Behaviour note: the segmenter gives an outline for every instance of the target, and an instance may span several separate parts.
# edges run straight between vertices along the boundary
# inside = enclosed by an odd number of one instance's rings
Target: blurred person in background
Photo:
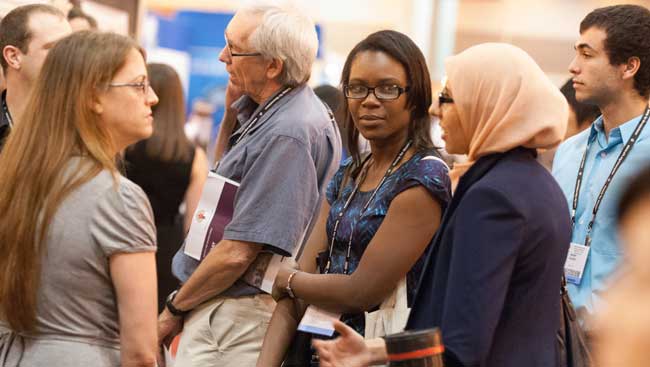
[[[226,45],[219,56],[229,74],[229,81],[226,93],[226,108],[218,140],[227,142],[215,173],[239,183],[232,219],[226,227],[222,238],[201,262],[188,256],[183,246],[174,257],[172,269],[183,285],[168,297],[165,310],[159,316],[159,341],[167,343],[183,328],[175,363],[175,367],[228,366],[254,366],[275,304],[271,296],[240,279],[255,261],[267,259],[272,254],[292,256],[308,236],[319,210],[326,186],[340,162],[341,144],[336,122],[331,119],[326,108],[307,84],[318,49],[318,41],[313,20],[293,9],[262,5],[253,5],[237,11],[225,30]]]
[[[171,66],[160,64],[148,64],[147,69],[152,90],[159,96],[159,103],[153,107],[154,124],[152,136],[128,148],[125,153],[125,161],[126,176],[141,187],[147,195],[152,206],[157,230],[158,249],[156,255],[157,265],[159,310],[163,309],[166,296],[178,286],[178,281],[171,272],[171,261],[188,231],[194,212],[199,202],[203,186],[208,174],[208,163],[205,152],[191,143],[184,134],[183,127],[185,119],[185,103],[181,81],[178,75]],[[186,203],[184,216],[179,213],[179,208],[182,202]]]
[[[10,135],[0,159],[0,253],[0,322],[8,329],[0,332],[0,366],[94,366],[98,367],[155,366],[157,350],[156,317],[155,228],[151,208],[145,194],[137,185],[120,175],[115,163],[119,152],[135,142],[152,135],[152,107],[158,99],[149,86],[143,52],[134,41],[121,35],[78,32],[56,43],[46,58],[21,121]]]
[[[616,205],[627,182],[647,164],[650,153],[650,128],[645,125],[650,117],[648,102],[650,93],[650,9],[634,5],[617,5],[597,9],[588,14],[580,23],[580,36],[575,45],[575,56],[569,67],[577,101],[597,106],[602,113],[588,129],[568,139],[558,148],[553,165],[553,175],[559,183],[569,203],[567,212],[573,216],[573,228],[570,257],[584,259],[584,266],[577,262],[568,262],[567,272],[568,290],[579,317],[588,333],[591,328],[588,317],[599,311],[601,293],[607,289],[606,278],[618,268],[621,255],[616,224]]]
[[[342,91],[340,89],[328,84],[324,84],[314,88],[314,92],[330,109],[334,115],[342,138],[342,142],[343,150],[342,159],[347,158],[350,154],[348,149],[346,140],[343,137],[347,136],[347,130],[345,126],[345,117],[342,106],[345,102],[345,98]]]
[[[349,129],[346,136],[351,156],[341,166],[328,186],[327,202],[323,204],[318,222],[299,260],[300,270],[285,267],[278,272],[273,291],[278,295],[287,296],[288,287],[301,303],[295,303],[291,297],[283,298],[276,308],[258,363],[260,367],[280,366],[307,304],[335,313],[343,313],[343,321],[363,335],[365,326],[364,314],[378,307],[395,289],[400,281],[406,277],[407,297],[411,302],[422,271],[425,252],[432,240],[452,193],[446,164],[441,159],[430,138],[430,119],[427,111],[431,101],[431,85],[425,58],[414,42],[405,35],[394,31],[380,31],[370,35],[353,48],[344,65],[341,81],[346,99],[342,109]],[[362,155],[355,143],[361,134],[370,142],[370,153]],[[317,359],[312,357],[312,365],[318,366]]]
[[[650,336],[650,269],[647,265],[650,261],[650,248],[647,243],[650,236],[650,227],[647,219],[650,215],[650,168],[646,167],[642,172],[631,181],[622,195],[618,205],[617,216],[623,254],[622,265],[608,281],[612,285],[604,294],[604,307],[596,318],[594,328],[594,346],[597,366],[611,366],[644,367],[648,365],[648,342]]]
[[[9,12],[0,22],[0,49],[2,53],[0,60],[5,79],[6,89],[1,93],[0,124],[0,152],[2,149],[4,140],[12,128],[15,122],[20,121],[26,105],[30,91],[37,78],[43,63],[48,52],[59,39],[71,33],[71,28],[63,13],[55,7],[43,4],[33,4],[18,7]]]
[[[97,22],[94,17],[91,16],[84,12],[81,8],[77,7],[73,7],[67,14],[67,18],[69,22],[73,32],[84,30],[97,30],[98,28]]]
[[[406,329],[415,330],[440,327],[444,344],[444,363],[446,367],[475,366],[488,367],[557,366],[556,336],[560,321],[560,293],[562,270],[569,244],[571,227],[564,196],[550,173],[536,161],[536,149],[556,146],[565,135],[568,112],[567,101],[530,56],[522,50],[509,44],[489,43],[472,47],[446,60],[447,82],[430,112],[439,117],[448,153],[468,155],[468,162],[456,165],[450,174],[456,188],[428,255]],[[335,341],[315,341],[323,366],[363,366],[387,360],[384,339],[363,340],[347,326],[339,322],[335,326],[342,336]],[[545,200],[530,200],[540,196]]]
[[[573,80],[569,79],[565,83],[560,89],[560,90],[567,100],[570,108],[569,113],[569,118],[565,140],[581,132],[590,127],[591,123],[600,115],[600,111],[598,107],[592,104],[583,103],[576,100],[575,92],[576,92],[573,86]],[[550,170],[552,169],[553,161],[557,148],[545,150],[540,150],[538,157],[539,162]]]

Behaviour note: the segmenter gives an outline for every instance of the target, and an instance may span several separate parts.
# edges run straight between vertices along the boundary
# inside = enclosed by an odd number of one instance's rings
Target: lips
[[[385,120],[385,118],[380,116],[374,115],[361,115],[359,119],[361,120],[370,121]]]

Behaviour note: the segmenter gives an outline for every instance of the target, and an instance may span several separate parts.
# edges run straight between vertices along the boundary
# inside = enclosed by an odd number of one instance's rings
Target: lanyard
[[[292,87],[287,87],[279,93],[265,104],[248,124],[237,138],[230,148],[234,147],[237,144],[257,125],[259,121],[270,109],[274,105],[293,89]]]
[[[629,154],[632,148],[638,139],[650,116],[650,106],[646,108],[646,109],[641,119],[637,125],[632,135],[623,148],[598,196],[592,212],[592,217],[588,225],[585,246],[590,246],[591,239],[590,234],[595,221],[596,216],[605,194],[614,176],[622,164]],[[572,223],[575,227],[575,217],[578,204],[579,194],[582,183],[583,177],[587,154],[592,143],[588,141],[586,148],[581,161],[577,176],[572,205]]]
[[[2,104],[3,112],[5,115],[6,120],[8,121],[10,129],[11,128],[13,128],[13,121],[11,116],[6,102],[6,98],[2,98]]]
[[[352,244],[352,239],[356,225],[370,204],[385,181],[402,159],[412,144],[410,139],[402,148],[389,167],[381,180],[374,190],[371,195],[362,208],[356,221],[354,220],[348,241],[344,269],[344,273],[348,275]],[[365,164],[364,169],[352,192],[348,197],[342,209],[337,215],[330,243],[328,259],[325,270],[325,274],[329,273],[334,245],[339,224],[345,212],[351,203],[354,196],[358,193],[360,186],[365,179],[369,168],[369,164]],[[339,188],[342,190],[345,188]]]

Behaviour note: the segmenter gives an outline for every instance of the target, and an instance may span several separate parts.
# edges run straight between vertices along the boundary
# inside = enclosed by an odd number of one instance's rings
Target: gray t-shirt
[[[102,171],[92,179],[78,188],[65,198],[52,220],[46,239],[46,252],[43,257],[40,285],[37,294],[37,314],[36,333],[0,336],[0,366],[13,366],[16,360],[22,356],[21,366],[120,366],[119,319],[116,295],[109,270],[109,256],[118,253],[131,253],[156,250],[156,236],[152,210],[145,194],[136,184],[121,176],[115,181],[109,171]],[[76,172],[81,159],[73,158],[68,166],[71,172]],[[7,341],[16,338],[21,341],[10,345]],[[8,360],[2,362],[3,348]]]
[[[266,250],[286,256],[294,253],[308,235],[312,219],[317,215],[327,184],[339,165],[341,153],[341,140],[336,123],[332,123],[325,106],[308,86],[301,86],[294,89],[268,110],[249,133],[227,151],[219,165],[217,173],[240,183],[235,200],[234,214],[231,222],[225,228],[224,239],[252,242],[264,244]],[[243,122],[230,139],[233,144],[263,106],[257,106],[249,97],[244,96],[233,105],[239,110],[238,121]],[[174,258],[173,267],[174,274],[184,283],[200,263],[184,254],[182,247]],[[239,280],[222,295],[235,296],[258,294],[259,290]]]

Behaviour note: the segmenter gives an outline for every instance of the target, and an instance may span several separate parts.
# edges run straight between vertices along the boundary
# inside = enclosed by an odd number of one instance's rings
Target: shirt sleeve
[[[442,329],[445,339],[446,353],[455,356],[462,356],[461,364],[470,366],[483,365],[489,353],[497,325],[501,316],[516,260],[523,241],[525,225],[525,219],[514,207],[506,196],[496,189],[483,187],[469,190],[457,209],[454,230],[454,239],[448,278],[449,286],[447,290],[442,318]]]
[[[341,186],[346,169],[352,164],[352,158],[348,157],[341,165],[335,174],[332,178],[327,187],[326,194],[326,199],[331,206],[336,200],[339,196],[339,192],[344,188],[339,187]]]
[[[440,159],[434,156],[430,155],[419,159],[405,174],[396,187],[396,192],[393,194],[396,196],[403,191],[416,186],[421,185],[439,202],[444,210],[451,199],[451,182],[449,177],[447,165]]]
[[[290,256],[302,237],[309,223],[319,199],[318,181],[315,166],[307,146],[293,137],[279,135],[272,137],[242,179],[236,196],[233,218],[224,231],[224,239],[259,243],[267,245],[267,249],[285,256]]]
[[[156,231],[151,207],[147,196],[139,186],[121,177],[117,190],[113,185],[102,194],[91,220],[91,235],[94,240],[108,257],[116,253],[128,253],[156,251]]]

